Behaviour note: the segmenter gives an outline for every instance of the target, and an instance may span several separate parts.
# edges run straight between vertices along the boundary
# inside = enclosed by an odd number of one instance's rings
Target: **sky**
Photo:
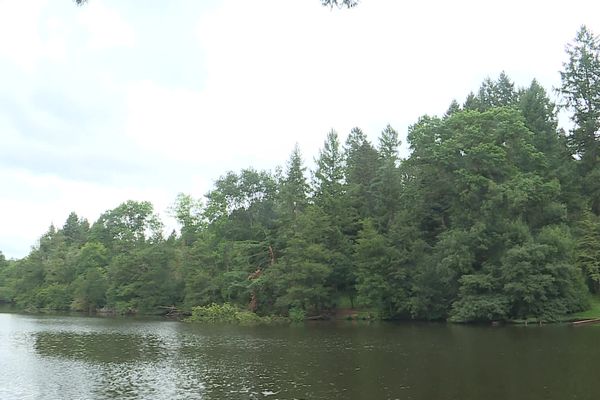
[[[343,141],[352,127],[359,126],[373,142],[389,123],[405,138],[408,127],[422,115],[442,115],[454,98],[460,102],[487,77],[495,78],[504,70],[518,86],[528,85],[534,77],[550,92],[560,84],[559,72],[565,59],[564,48],[582,24],[600,34],[600,3],[587,1],[433,1],[363,0],[353,10],[321,7],[319,0],[149,0],[139,1],[91,0],[81,8],[69,0],[0,0],[0,249],[7,258],[23,258],[51,224],[61,227],[71,211],[93,222],[102,213],[128,200],[150,200],[168,227],[174,225],[167,212],[179,192],[201,198],[221,175],[244,168],[269,169],[284,165],[297,142],[310,166],[330,129],[335,129]],[[409,154],[403,142],[403,157]]]

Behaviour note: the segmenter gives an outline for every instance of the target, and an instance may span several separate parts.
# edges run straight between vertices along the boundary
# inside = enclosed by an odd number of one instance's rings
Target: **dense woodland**
[[[383,319],[447,319],[455,321],[479,321],[524,318],[553,319],[586,308],[589,295],[600,291],[600,41],[583,26],[567,49],[556,106],[548,92],[534,80],[528,87],[517,88],[504,72],[496,79],[486,79],[476,93],[469,94],[462,105],[454,101],[442,117],[424,116],[408,129],[409,158],[398,158],[399,134],[389,125],[373,144],[359,127],[352,129],[343,144],[335,131],[329,132],[315,161],[314,171],[307,171],[299,148],[294,148],[285,167],[274,172],[246,169],[221,176],[203,200],[180,194],[171,209],[182,228],[165,238],[162,224],[149,202],[128,201],[104,213],[92,224],[72,213],[62,227],[51,226],[26,258],[8,261],[0,255],[0,301],[31,309],[74,310],[112,309],[118,312],[154,312],[172,304],[186,311],[197,305],[230,303],[263,315],[326,315],[341,307],[362,307],[377,311]],[[568,132],[557,127],[557,109],[565,110],[573,122]]]

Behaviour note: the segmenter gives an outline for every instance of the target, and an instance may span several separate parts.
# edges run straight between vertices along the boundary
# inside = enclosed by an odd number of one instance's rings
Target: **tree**
[[[161,238],[162,232],[162,223],[158,217],[154,212],[153,206],[150,202],[142,201],[141,202],[129,200],[114,209],[103,213],[93,225],[90,231],[90,236],[91,240],[101,243],[110,251],[117,252],[142,244],[148,240]]]
[[[336,264],[334,260],[335,256],[324,244],[328,242],[329,229],[326,217],[321,209],[315,206],[309,206],[306,211],[298,215],[295,231],[288,241],[284,254],[275,265],[265,271],[264,275],[255,283],[262,291],[258,294],[264,299],[270,292],[275,299],[273,307],[281,312],[286,313],[292,308],[302,309],[313,315],[318,314],[324,309],[331,305],[332,293],[328,280],[332,272],[332,267]]]
[[[501,280],[503,284],[503,290],[509,302],[510,315],[517,318],[534,317],[543,320],[555,320],[563,315],[582,310],[586,304],[585,295],[586,291],[580,274],[573,262],[573,251],[574,245],[569,230],[561,226],[548,226],[541,230],[534,240],[508,250],[505,255],[502,264]]]
[[[397,131],[395,130],[388,124],[381,134],[379,138],[379,142],[378,151],[380,158],[386,162],[390,162],[394,164],[398,161],[398,148],[401,143],[399,139]]]
[[[373,211],[375,204],[373,185],[376,173],[379,167],[378,153],[367,139],[365,134],[358,128],[353,128],[350,133],[346,141],[344,152],[344,192],[347,205],[344,207],[346,216],[343,229],[345,233],[351,235],[353,241],[359,228],[360,220],[372,216]]]
[[[571,299],[578,290],[556,292],[555,282],[563,275],[562,286],[576,288],[578,283],[568,258],[561,259],[548,243],[539,248],[536,239],[539,231],[552,232],[566,221],[565,205],[561,201],[561,183],[547,172],[547,158],[534,145],[534,136],[524,123],[523,114],[515,107],[493,107],[486,111],[464,111],[455,113],[444,119],[423,118],[410,132],[409,139],[413,152],[407,163],[415,175],[407,189],[415,195],[410,209],[420,222],[420,229],[431,248],[431,253],[415,274],[413,294],[413,315],[429,318],[444,318],[450,315],[457,320],[490,319],[524,315],[550,318],[549,309],[540,304],[550,298],[560,310],[575,310],[578,301]],[[519,289],[519,282],[527,280],[529,286],[545,278],[546,273],[539,273],[540,266],[547,264],[552,283],[540,283],[534,294]],[[526,248],[534,252],[543,249],[536,260],[522,260],[522,270],[514,269],[514,263],[520,263]],[[529,295],[534,297],[529,304],[520,303]]]
[[[0,250],[0,303],[7,302],[11,302],[13,295],[11,288],[11,284],[10,280],[11,276],[12,268],[10,268],[12,263],[7,260],[2,252]]]
[[[457,112],[461,111],[463,109],[462,108],[456,99],[453,99],[448,109],[444,115],[444,117],[448,117]],[[473,96],[472,92],[469,96]],[[468,101],[472,101],[472,98],[471,100]]]
[[[165,241],[145,246],[141,246],[129,251],[121,252],[112,259],[108,269],[109,286],[107,290],[107,303],[120,312],[154,311],[161,306],[169,306],[175,304],[179,301],[178,290],[178,282],[176,278],[173,264],[175,259],[173,250]],[[84,277],[87,282],[91,282],[90,273],[93,277],[94,272],[91,272]],[[88,299],[100,301],[95,294]],[[84,285],[84,290],[91,291],[90,287]],[[96,295],[102,291],[94,289]]]
[[[518,94],[518,105],[524,117],[526,126],[535,136],[534,141],[538,149],[543,152],[550,151],[555,151],[555,144],[558,138],[557,127],[556,106],[549,98],[544,88],[534,79],[528,88],[520,90]]]
[[[106,304],[106,292],[108,288],[108,283],[105,270],[98,268],[89,268],[74,281],[74,299],[71,305],[71,308],[76,310],[92,312]]]
[[[399,265],[400,246],[393,246],[389,238],[377,232],[372,220],[364,219],[362,229],[354,246],[354,259],[356,263],[356,284],[359,301],[363,304],[376,307],[384,317],[391,318],[402,314],[407,315],[407,300],[409,295],[407,282],[409,278],[406,270]]]
[[[85,218],[79,218],[75,212],[71,212],[62,228],[62,233],[65,239],[66,244],[70,246],[73,245],[77,246],[81,246],[87,240],[87,236],[90,228],[89,223]]]
[[[594,293],[600,292],[600,218],[591,212],[586,212],[578,228],[579,232],[576,244],[576,258],[577,264],[583,274],[590,291]]]
[[[399,159],[398,150],[400,143],[397,132],[389,125],[382,132],[379,139],[378,153],[379,159],[379,164],[372,184],[375,198],[374,205],[374,215],[378,223],[379,229],[383,232],[387,232],[394,222],[398,213],[400,206],[402,185],[399,167]]]
[[[561,106],[573,112],[572,119],[576,126],[572,133],[572,140],[575,151],[581,156],[584,162],[595,163],[598,156],[598,138],[597,134],[600,127],[600,40],[586,26],[582,26],[578,32],[573,43],[567,45],[566,50],[569,60],[563,64],[563,71],[560,72],[562,84],[558,90],[563,99]]]
[[[336,292],[352,297],[354,292],[354,277],[351,263],[349,258],[351,253],[351,242],[347,234],[353,232],[352,221],[352,211],[348,206],[348,194],[344,179],[345,165],[337,133],[332,129],[327,135],[323,148],[319,151],[319,155],[316,161],[317,166],[314,176],[313,186],[314,190],[313,203],[323,214],[322,221],[323,229],[327,231],[323,243],[329,254],[328,261],[332,271],[328,281],[329,286],[334,288]]]
[[[279,181],[279,189],[277,193],[275,206],[276,230],[274,237],[272,252],[274,258],[284,252],[290,238],[293,237],[298,227],[298,220],[305,211],[309,205],[309,197],[310,187],[305,176],[306,168],[303,164],[302,155],[297,144],[293,150],[287,163],[285,174]]]
[[[558,128],[556,110],[556,106],[549,98],[544,88],[534,79],[529,87],[519,90],[519,96],[518,107],[524,118],[526,127],[532,132],[533,136],[532,142],[538,151],[544,154],[546,160],[545,167],[538,172],[550,179],[557,179],[561,187],[561,198],[567,207],[566,211],[574,216],[579,214],[585,206],[585,201],[581,195],[581,180],[577,171],[577,161],[573,157],[563,130]]]
[[[463,108],[467,110],[472,110],[485,111],[495,107],[505,107],[514,106],[518,99],[517,93],[515,90],[514,84],[508,77],[505,72],[501,72],[496,82],[489,78],[486,78],[480,87],[477,95],[470,93],[466,100]]]
[[[561,106],[573,112],[571,118],[575,125],[569,138],[574,152],[580,159],[578,175],[582,177],[582,186],[584,193],[590,200],[590,206],[595,215],[600,215],[600,170],[598,165],[599,155],[600,103],[600,40],[587,27],[582,26],[578,32],[573,43],[569,44],[566,49],[569,60],[563,64],[563,70],[561,76],[562,85],[558,90],[563,100]]]
[[[305,209],[308,203],[308,196],[310,188],[307,182],[305,175],[306,167],[304,167],[301,153],[297,144],[296,144],[289,159],[287,164],[286,175],[281,183],[279,193],[279,212],[284,215],[288,222]]]
[[[317,167],[315,172],[313,186],[315,201],[324,208],[327,213],[338,213],[339,200],[343,197],[343,192],[344,164],[337,131],[331,130],[327,135],[323,148],[319,151],[319,155],[316,161]]]
[[[321,2],[323,6],[327,6],[332,8],[335,6],[339,8],[345,7],[350,8],[351,8],[357,5],[359,1],[357,0],[321,0]]]
[[[203,230],[196,241],[185,251],[182,263],[182,268],[184,284],[183,293],[183,304],[189,309],[194,306],[201,305],[206,305],[223,302],[222,293],[219,280],[219,276],[227,269],[224,264],[225,243],[217,237],[215,233],[207,230]]]
[[[181,236],[183,244],[187,246],[191,245],[196,239],[199,232],[206,225],[202,213],[203,212],[202,201],[193,199],[190,195],[179,193],[173,205],[170,209],[171,215],[176,218],[176,219],[181,226]]]

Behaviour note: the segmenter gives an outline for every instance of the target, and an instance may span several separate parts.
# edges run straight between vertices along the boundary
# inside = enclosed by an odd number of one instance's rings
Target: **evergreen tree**
[[[306,167],[304,167],[301,153],[297,143],[287,163],[286,175],[282,183],[279,191],[280,207],[280,213],[286,216],[290,220],[300,213],[304,211],[308,203],[308,196],[310,188],[307,182],[305,175]]]
[[[560,72],[562,83],[559,92],[563,98],[562,106],[572,111],[572,119],[576,126],[572,134],[572,140],[575,151],[581,156],[584,163],[589,164],[588,168],[594,167],[598,156],[598,146],[597,133],[600,126],[600,40],[586,26],[582,26],[578,32],[573,43],[569,44],[566,51],[569,59],[563,66],[564,70]]]
[[[580,157],[579,174],[582,178],[582,188],[584,193],[590,200],[591,209],[596,215],[600,215],[600,170],[598,166],[599,148],[598,131],[600,127],[600,40],[587,27],[582,26],[578,32],[573,43],[569,44],[566,51],[569,59],[564,65],[561,74],[562,84],[559,91],[563,99],[562,106],[572,112],[571,120],[576,124],[569,137],[575,154]]]
[[[359,221],[364,218],[371,216],[374,208],[374,198],[373,185],[379,164],[377,151],[373,147],[364,134],[359,128],[353,128],[348,137],[344,151],[345,166],[344,171],[344,199],[346,199],[344,225],[343,230],[353,240],[356,236],[358,229]]]
[[[336,132],[332,130],[327,135],[323,148],[319,151],[319,155],[316,161],[316,170],[314,174],[313,188],[315,200],[327,213],[334,214],[339,214],[339,201],[343,195],[344,164],[338,136]]]
[[[501,72],[496,82],[489,78],[486,78],[480,87],[476,96],[472,93],[469,94],[466,100],[463,108],[466,110],[470,110],[485,111],[497,107],[510,107],[515,106],[518,100],[518,96],[513,83],[506,74],[505,72]]]
[[[287,313],[292,308],[299,308],[313,315],[319,314],[322,310],[331,306],[332,300],[332,290],[328,283],[332,270],[335,265],[335,255],[325,245],[329,240],[330,230],[326,216],[320,208],[315,206],[309,206],[306,211],[298,215],[295,230],[287,243],[285,254],[277,261],[275,265],[265,271],[261,281],[257,283],[261,291],[259,295],[262,299],[269,293],[276,298],[271,306],[283,313]]]
[[[577,264],[584,276],[589,289],[594,293],[600,292],[600,218],[591,212],[587,212],[579,225],[579,236],[576,245],[576,258]]]
[[[375,193],[375,200],[374,215],[378,223],[379,229],[384,232],[388,231],[394,222],[402,200],[402,187],[400,171],[398,167],[399,159],[398,150],[400,143],[397,132],[389,125],[382,132],[379,139],[378,153],[380,162],[373,182],[373,186]]]

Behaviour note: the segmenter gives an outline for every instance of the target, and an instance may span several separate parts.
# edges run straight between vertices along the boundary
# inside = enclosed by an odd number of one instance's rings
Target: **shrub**
[[[294,307],[290,309],[288,314],[291,321],[294,322],[302,322],[305,320],[306,316],[306,312],[302,309],[297,307]]]
[[[192,315],[185,320],[188,322],[221,323],[230,323],[244,325],[249,325],[268,324],[280,321],[269,317],[262,317],[252,312],[245,310],[243,310],[229,303],[225,303],[221,305],[215,303],[205,306],[197,306],[192,308]]]

